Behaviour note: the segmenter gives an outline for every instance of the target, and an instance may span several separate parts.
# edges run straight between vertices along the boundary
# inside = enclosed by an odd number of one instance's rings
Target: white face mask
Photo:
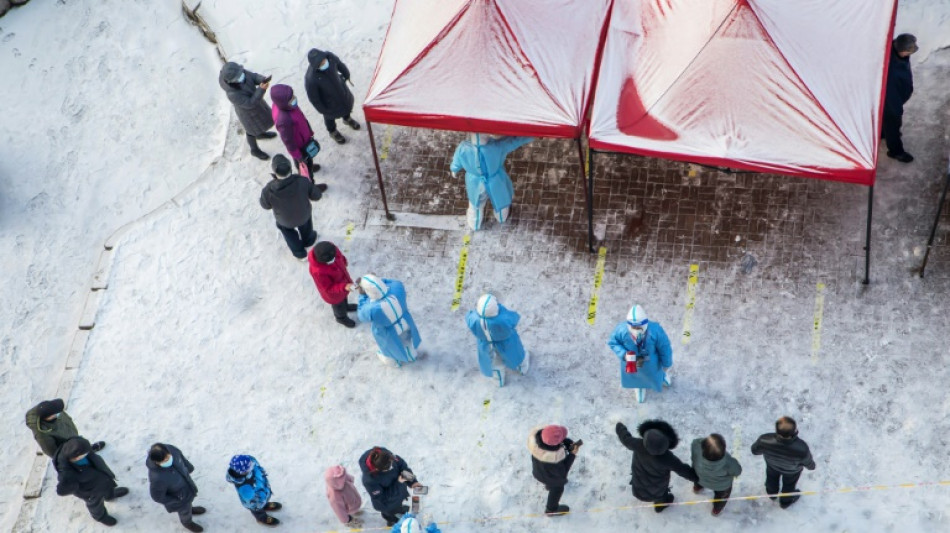
[[[166,461],[159,463],[159,466],[165,468],[172,466],[174,457],[170,455],[168,459]]]
[[[297,98],[295,97],[290,101],[290,105],[294,107],[298,106],[297,105]]]
[[[243,71],[240,76],[236,81],[237,82],[234,82],[239,84],[244,82],[246,78],[246,75]]]
[[[631,326],[628,326],[628,330],[633,340],[638,341],[642,339],[645,334],[646,330],[645,326],[641,328],[635,328]]]
[[[334,258],[324,264],[333,264],[335,261],[335,256]]]
[[[328,69],[329,65],[329,61],[327,59],[323,59],[325,60],[320,64],[318,68],[319,70],[324,71]]]

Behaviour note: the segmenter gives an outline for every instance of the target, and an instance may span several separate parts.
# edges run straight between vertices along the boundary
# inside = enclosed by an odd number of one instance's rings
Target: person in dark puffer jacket
[[[889,60],[882,119],[882,136],[885,140],[887,148],[887,156],[903,163],[913,162],[913,156],[905,151],[901,132],[904,104],[910,99],[913,92],[913,79],[910,61],[910,56],[918,50],[917,40],[915,36],[910,34],[900,34],[893,40]]]
[[[203,531],[203,527],[193,522],[192,515],[200,515],[205,512],[205,508],[200,506],[193,506],[192,503],[198,492],[197,486],[189,475],[194,471],[194,467],[184,456],[178,448],[169,444],[157,443],[151,447],[145,463],[148,470],[149,489],[152,500],[164,506],[168,513],[178,513],[181,524],[191,532],[199,533]]]
[[[663,511],[675,499],[670,490],[670,473],[674,472],[678,475],[695,483],[699,479],[692,467],[685,464],[670,451],[676,447],[679,441],[677,434],[667,422],[660,420],[647,420],[639,425],[637,429],[640,438],[633,437],[624,424],[617,422],[616,432],[622,444],[633,452],[631,482],[633,495],[639,500],[654,503],[654,510],[658,513]]]
[[[305,75],[305,90],[312,105],[323,116],[325,125],[331,137],[339,144],[344,144],[347,140],[338,132],[335,119],[342,118],[344,123],[355,130],[360,130],[360,124],[351,117],[354,101],[353,95],[346,85],[350,78],[350,72],[344,63],[333,53],[316,49],[311,49],[308,54],[309,66]]]
[[[700,481],[694,483],[693,491],[697,493],[706,488],[714,491],[713,500],[725,500],[730,497],[734,478],[741,474],[742,468],[738,461],[727,452],[725,440],[720,434],[714,433],[705,438],[693,439],[691,446],[692,465]],[[728,501],[715,501],[712,507],[712,516],[718,516],[726,505]]]
[[[73,437],[60,446],[52,460],[58,476],[57,494],[61,496],[73,495],[83,500],[93,519],[107,526],[114,526],[118,521],[109,514],[103,502],[114,500],[128,494],[128,488],[118,487],[115,481],[115,476],[100,456],[93,451],[89,441],[81,437]]]
[[[242,65],[232,62],[227,62],[222,68],[219,74],[219,84],[233,105],[238,118],[245,130],[247,142],[251,149],[251,155],[266,161],[270,156],[259,148],[257,139],[271,139],[277,136],[275,132],[269,131],[274,125],[270,110],[264,98],[267,89],[271,78],[246,70]]]
[[[42,450],[44,454],[52,458],[59,447],[68,440],[79,435],[77,428],[71,418],[64,410],[65,405],[63,399],[55,399],[41,402],[26,413],[25,420],[27,426],[31,431],[35,440]],[[98,452],[105,447],[106,443],[102,440],[91,444],[92,451]]]
[[[798,492],[796,485],[801,475],[803,468],[814,470],[816,466],[807,443],[798,437],[797,423],[791,417],[783,416],[775,422],[775,433],[762,434],[751,447],[752,455],[764,455],[766,466],[766,492],[770,495]],[[781,508],[786,509],[797,501],[801,495],[783,496],[778,498]],[[771,499],[775,501],[776,497],[772,495]]]
[[[298,174],[293,174],[290,161],[282,154],[278,154],[272,160],[273,178],[261,191],[260,202],[261,207],[267,210],[273,210],[277,225],[293,255],[303,262],[307,260],[307,248],[314,245],[318,237],[313,228],[311,201],[319,201],[328,187],[324,184],[315,184],[310,180]]]
[[[410,508],[403,503],[409,496],[409,487],[422,486],[405,461],[385,448],[377,446],[361,454],[359,465],[362,472],[362,482],[370,497],[374,509],[380,512],[381,516],[386,520],[387,526],[391,527],[398,522],[399,516],[408,512]]]
[[[532,471],[534,478],[543,484],[548,492],[545,513],[549,515],[558,515],[570,512],[569,506],[559,504],[565,486],[568,481],[568,475],[583,441],[574,442],[566,437],[568,432],[566,427],[555,425],[547,426],[534,428],[529,434],[527,446],[531,454],[532,464]]]

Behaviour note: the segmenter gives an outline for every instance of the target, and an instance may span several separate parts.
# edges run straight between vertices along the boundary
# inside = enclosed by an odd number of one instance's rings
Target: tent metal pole
[[[367,120],[367,129],[371,146],[378,182],[384,208],[386,219],[391,221],[395,220],[395,216],[389,211],[385,187],[382,177],[381,169],[378,156],[371,122]]]
[[[867,213],[866,239],[865,248],[865,276],[863,282],[864,285],[869,285],[870,254],[871,234],[872,211],[873,203],[873,197],[874,185],[869,186],[869,191]]]
[[[928,241],[926,250],[920,270],[919,276],[923,279],[925,269],[928,261],[929,255],[935,239],[936,232],[938,228],[940,218],[942,214],[942,210],[950,187],[950,169],[948,169],[943,189],[938,206],[937,212]]]
[[[588,234],[588,245],[590,254],[595,252],[594,245],[593,218],[593,189],[595,168],[594,165],[594,149],[588,149],[587,160],[588,164],[587,175],[587,196]]]
[[[579,158],[579,164],[581,179],[585,195],[585,209],[589,198],[589,192],[587,188],[587,172],[585,168],[585,158],[581,138],[577,137],[575,140]]]

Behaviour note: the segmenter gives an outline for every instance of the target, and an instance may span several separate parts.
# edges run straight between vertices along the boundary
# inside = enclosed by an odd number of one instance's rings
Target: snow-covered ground
[[[352,134],[344,147],[325,139],[321,162],[331,191],[316,206],[315,225],[322,237],[343,244],[355,275],[370,271],[405,281],[428,358],[402,370],[383,368],[373,356],[369,328],[343,329],[317,295],[305,266],[292,259],[257,197],[270,167],[249,156],[216,83],[219,64],[211,46],[182,20],[177,2],[35,2],[0,19],[0,72],[14,72],[0,126],[0,243],[5,248],[2,294],[0,462],[3,531],[15,522],[35,446],[21,420],[25,409],[54,393],[102,242],[113,230],[156,207],[195,180],[224,149],[224,156],[181,203],[132,227],[122,241],[68,409],[85,435],[111,443],[103,455],[132,494],[109,507],[125,531],[180,531],[177,520],[148,498],[143,454],[155,440],[176,443],[196,466],[200,502],[211,510],[198,520],[210,531],[259,531],[223,479],[230,454],[251,452],[269,470],[286,531],[323,531],[338,528],[323,495],[322,471],[336,462],[357,473],[356,457],[375,443],[402,455],[432,489],[426,505],[446,531],[688,531],[701,528],[719,531],[937,531],[950,529],[950,486],[808,496],[785,512],[768,501],[733,502],[719,519],[710,518],[706,507],[677,507],[662,513],[617,508],[635,504],[628,487],[629,454],[613,437],[613,423],[657,416],[670,420],[687,442],[677,450],[686,459],[688,440],[715,430],[725,435],[745,470],[733,495],[761,494],[764,466],[746,448],[781,413],[796,417],[819,465],[799,484],[806,490],[950,480],[943,460],[950,435],[946,422],[946,278],[910,278],[921,233],[907,233],[908,207],[929,214],[946,161],[949,61],[950,1],[903,1],[896,30],[917,33],[923,50],[914,58],[917,90],[905,117],[908,148],[919,160],[908,167],[883,158],[876,195],[874,286],[866,292],[852,279],[818,280],[804,272],[790,283],[748,282],[724,272],[701,272],[690,345],[676,344],[676,388],[640,407],[616,385],[615,362],[602,342],[635,298],[677,339],[686,305],[686,268],[605,276],[596,326],[585,323],[593,269],[589,258],[500,265],[489,257],[508,241],[498,229],[474,236],[462,305],[469,306],[488,287],[525,318],[521,334],[534,357],[532,372],[499,390],[479,376],[462,312],[449,312],[461,233],[435,232],[431,242],[407,242],[412,233],[366,225],[365,190],[372,166],[365,135]],[[201,7],[231,57],[301,92],[306,52],[312,46],[333,50],[349,65],[360,98],[369,81],[393,0],[348,0],[319,5],[299,0],[278,3],[216,0]],[[577,510],[606,508],[554,519],[524,517],[542,510],[543,491],[532,478],[524,441],[532,425],[558,421],[586,442],[563,501]],[[78,500],[56,497],[51,471],[42,497],[31,508],[33,531],[101,531]],[[817,281],[828,282],[820,355],[810,357]],[[684,481],[672,482],[678,500],[694,499]],[[324,135],[318,115],[304,106],[319,135]],[[261,148],[275,154],[280,141],[266,141]],[[384,525],[370,510],[366,527]],[[356,226],[351,240],[343,241],[348,221]]]

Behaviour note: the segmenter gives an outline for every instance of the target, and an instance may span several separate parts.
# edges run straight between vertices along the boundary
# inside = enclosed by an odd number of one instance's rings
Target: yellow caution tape
[[[686,310],[684,316],[682,339],[682,344],[688,344],[691,336],[691,325],[697,290],[699,266],[698,264],[691,264],[689,268],[689,275],[687,289],[687,299]]]
[[[469,245],[472,237],[468,234],[465,234],[463,238],[463,243],[460,254],[457,271],[457,278],[455,284],[455,294],[451,306],[451,311],[457,311],[460,307],[464,283],[464,277],[466,269],[469,251]]]
[[[348,247],[347,245],[352,239],[352,235],[355,229],[355,225],[351,222],[347,223],[344,240],[343,252],[345,253]]]
[[[595,269],[594,282],[592,293],[588,308],[587,321],[589,325],[594,325],[595,323],[599,293],[603,280],[606,259],[607,247],[600,247],[598,251],[598,256]]]
[[[387,125],[384,129],[384,136],[379,158],[380,160],[384,160],[388,158],[389,151],[392,141],[392,130],[391,126]]]
[[[823,317],[824,301],[825,285],[819,281],[816,286],[816,296],[814,309],[813,330],[811,352],[811,357],[813,362],[817,362],[820,349],[821,332]]]

